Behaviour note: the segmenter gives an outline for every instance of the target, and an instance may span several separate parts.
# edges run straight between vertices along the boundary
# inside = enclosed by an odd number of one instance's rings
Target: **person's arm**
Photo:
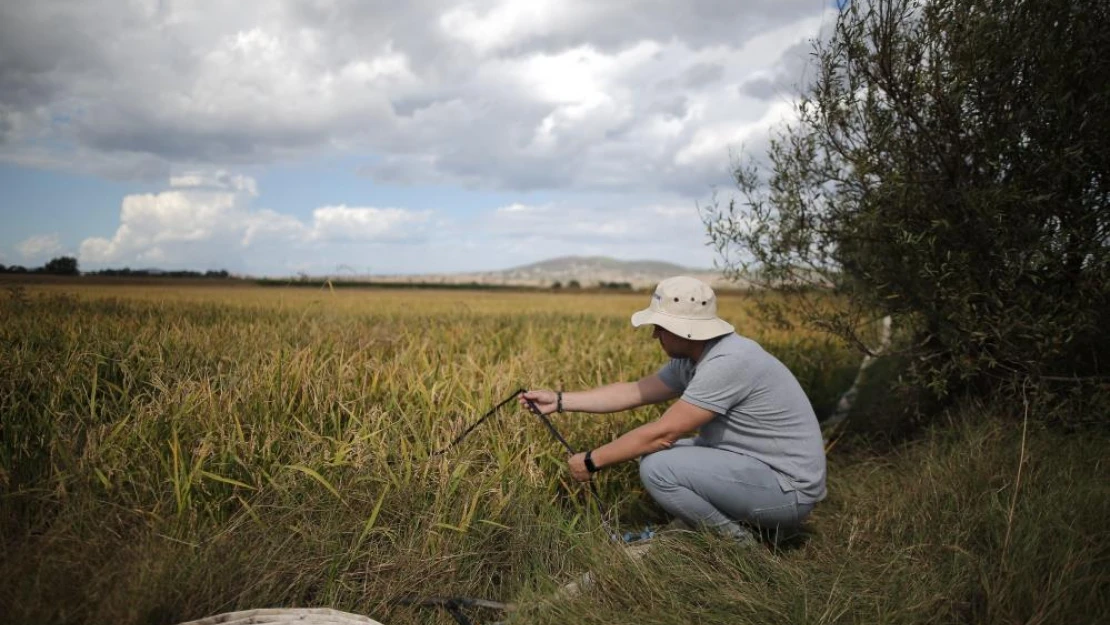
[[[634,382],[624,382],[611,384],[584,391],[564,392],[562,398],[563,411],[594,413],[607,413],[623,411],[645,405],[657,403],[678,397],[680,392],[670,387],[655,373]],[[548,390],[531,390],[524,393],[520,403],[526,407],[524,399],[529,399],[545,414],[551,414],[557,410],[557,392]]]
[[[596,469],[616,464],[671,447],[682,435],[699,428],[717,416],[716,413],[679,399],[657,420],[634,429],[612,441],[593,450],[591,457]],[[579,481],[587,481],[590,476],[584,464],[585,453],[579,453],[571,457],[569,464],[573,477]]]

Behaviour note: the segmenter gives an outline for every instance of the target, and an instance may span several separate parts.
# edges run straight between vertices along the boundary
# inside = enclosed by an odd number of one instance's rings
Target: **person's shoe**
[[[741,532],[730,534],[730,536],[738,546],[748,547],[757,545],[759,541],[753,533],[747,529],[741,528]]]
[[[625,532],[622,539],[625,544],[629,544],[647,541],[655,537],[656,531],[653,526],[645,526],[639,533],[631,532]]]
[[[712,529],[719,535],[731,539],[738,545],[747,547],[756,545],[759,541],[755,534],[749,529],[737,523],[729,523]]]
[[[626,544],[633,544],[648,541],[655,537],[656,533],[656,529],[652,526],[645,526],[641,531],[627,531],[620,535],[612,534],[611,539],[615,542],[620,542]]]

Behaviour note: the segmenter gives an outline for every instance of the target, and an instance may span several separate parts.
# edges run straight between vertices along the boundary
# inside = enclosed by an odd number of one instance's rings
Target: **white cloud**
[[[123,200],[120,215],[120,223],[113,237],[109,239],[95,237],[84,240],[80,247],[80,261],[92,264],[102,264],[143,260],[185,261],[189,254],[176,255],[170,250],[179,249],[183,251],[193,246],[226,240],[234,236],[247,218],[243,193],[186,189],[165,191],[160,193],[128,195]]]
[[[278,213],[268,209],[262,209],[251,213],[247,216],[239,243],[243,247],[251,247],[255,242],[278,241],[290,241],[305,240],[308,235],[308,228],[300,220],[293,216]]]
[[[535,206],[518,203],[512,203],[512,204],[500,207],[495,209],[496,213],[503,214],[511,214],[540,213],[548,211],[551,207],[549,205],[539,206]]]
[[[764,137],[768,130],[789,122],[795,119],[794,108],[790,103],[780,102],[771,106],[759,120],[747,123],[720,123],[700,129],[674,156],[674,162],[679,165],[701,164],[708,167],[714,164],[727,163],[729,147],[739,148],[747,142]]]
[[[258,196],[257,185],[254,179],[248,176],[230,174],[226,171],[221,170],[213,173],[198,171],[193,171],[170,177],[169,182],[170,187],[177,188],[215,189],[246,193],[251,196]]]
[[[727,150],[737,139],[736,129],[764,120],[772,102],[758,96],[792,83],[780,56],[817,34],[832,9],[811,0],[677,0],[645,4],[628,0],[475,0],[457,3],[421,0],[398,4],[280,0],[263,4],[214,2],[158,3],[156,7],[99,0],[73,3],[44,0],[32,3],[5,3],[0,15],[0,161],[70,169],[123,178],[164,179],[170,170],[238,168],[337,151],[375,156],[365,171],[381,180],[417,183],[443,182],[506,189],[654,189],[664,192],[699,192],[727,177]],[[177,174],[174,188],[194,188],[189,174]]]
[[[313,226],[310,236],[311,240],[334,241],[373,241],[405,239],[419,234],[422,226],[429,221],[430,211],[417,212],[396,208],[350,207],[340,205],[317,208],[313,212]]]
[[[160,192],[125,196],[113,236],[86,238],[80,245],[79,261],[86,270],[114,267],[208,270],[223,269],[256,275],[287,275],[299,271],[321,274],[345,273],[412,273],[462,271],[503,268],[562,255],[602,255],[628,259],[662,259],[694,267],[710,267],[712,252],[703,245],[704,233],[694,205],[680,198],[659,202],[608,194],[542,202],[519,201],[496,205],[473,214],[340,204],[317,207],[299,216],[256,206],[258,189],[254,179],[229,173],[197,171],[175,176],[171,186]]]
[[[47,234],[45,235],[38,235],[29,237],[16,245],[17,249],[25,261],[36,261],[41,262],[49,259],[50,256],[59,254],[64,250],[57,234]]]
[[[136,263],[167,263],[173,266],[195,267],[200,264],[225,266],[249,250],[269,247],[309,249],[322,244],[341,242],[366,244],[410,240],[420,236],[430,217],[430,212],[416,212],[398,208],[327,206],[314,209],[311,224],[306,224],[294,216],[252,207],[251,203],[258,193],[256,182],[252,178],[220,171],[213,174],[197,172],[173,177],[170,182],[171,189],[157,193],[128,195],[123,199],[118,227],[112,238],[93,237],[85,239],[80,246],[80,262],[95,266]]]
[[[448,10],[440,17],[439,24],[445,35],[465,42],[483,54],[496,51],[536,36],[551,33],[556,25],[568,25],[592,12],[594,8],[562,0],[531,0],[527,2],[498,2],[484,14],[479,14],[473,4],[465,4]]]
[[[767,129],[789,108],[807,45],[832,16],[828,3],[805,0],[662,0],[645,4],[634,0],[412,0],[404,3],[280,0],[258,4],[193,0],[173,2],[44,1],[0,3],[0,162],[165,184],[157,193],[130,195],[122,201],[119,221],[80,244],[82,264],[239,267],[332,269],[340,263],[383,271],[497,267],[575,253],[663,259],[703,266],[712,261],[693,205],[714,187],[731,185],[729,151],[766,144]],[[334,195],[294,209],[261,206],[255,179],[232,171],[265,174],[269,164],[314,163],[327,178],[332,162],[352,163],[376,182],[415,187],[415,198],[426,185],[506,192],[520,202],[495,204],[476,217],[468,208],[420,212]]]
[[[596,200],[591,202],[558,202],[540,206],[515,203],[492,210],[467,229],[469,233],[480,237],[487,249],[494,250],[500,257],[502,267],[526,263],[561,255],[602,255],[628,259],[661,259],[697,267],[709,267],[712,263],[712,254],[704,245],[704,230],[694,205],[685,203],[663,204],[612,203]]]

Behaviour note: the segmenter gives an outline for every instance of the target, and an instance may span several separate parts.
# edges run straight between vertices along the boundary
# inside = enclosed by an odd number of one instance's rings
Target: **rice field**
[[[987,425],[934,434],[917,446],[889,454],[832,456],[831,497],[813,516],[810,538],[783,550],[736,551],[713,537],[690,534],[664,541],[639,565],[623,561],[602,529],[600,509],[565,473],[565,453],[536,419],[511,405],[446,454],[434,455],[477,417],[521,386],[574,389],[643,376],[661,366],[665,357],[646,329],[632,329],[628,316],[646,305],[649,295],[295,288],[31,284],[0,287],[0,613],[10,623],[174,623],[237,609],[280,606],[324,606],[367,615],[384,623],[449,623],[451,615],[391,603],[402,595],[477,597],[521,604],[512,623],[981,622],[992,619],[1057,622],[1107,606],[1106,488],[1100,480],[1059,478],[1088,474],[1105,450],[1106,436],[1075,440],[1070,454],[1052,454],[1060,435]],[[720,314],[794,369],[819,413],[827,413],[855,374],[858,356],[820,335],[776,330],[761,322],[749,295],[723,296]],[[612,523],[624,529],[666,520],[641,491],[633,464],[601,473],[598,484]],[[662,413],[659,407],[607,416],[555,415],[556,426],[577,447],[595,446]],[[574,599],[548,602],[551,591],[588,569],[596,571],[599,587]],[[1010,506],[1018,444],[1036,458]],[[476,623],[505,617],[478,610]],[[1054,542],[1045,545],[1045,523],[1052,523]]]

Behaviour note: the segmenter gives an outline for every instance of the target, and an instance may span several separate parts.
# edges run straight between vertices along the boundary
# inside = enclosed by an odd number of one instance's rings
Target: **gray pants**
[[[749,532],[740,524],[746,524],[768,530],[789,532],[800,524],[813,508],[813,504],[799,503],[794,491],[783,491],[776,472],[767,465],[751,457],[715,448],[696,446],[692,438],[675,442],[671,448],[645,456],[640,461],[640,476],[645,487],[656,502],[671,514],[694,527],[706,527],[726,535],[745,537]]]

